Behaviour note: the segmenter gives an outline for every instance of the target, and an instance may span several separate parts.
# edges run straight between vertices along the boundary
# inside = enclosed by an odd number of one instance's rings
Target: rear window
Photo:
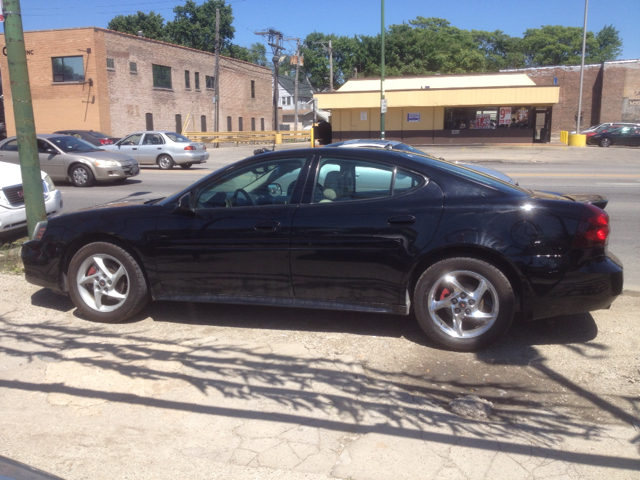
[[[424,164],[430,166],[444,170],[482,184],[489,186],[506,194],[520,196],[529,196],[531,192],[513,184],[501,180],[497,178],[466,167],[422,154],[423,155],[415,155],[407,153],[402,153],[413,160]]]
[[[165,132],[165,135],[171,140],[178,143],[188,143],[192,141],[188,139],[188,138],[180,134],[173,132]]]
[[[97,132],[91,131],[86,133],[88,133],[88,134],[101,139],[105,139],[109,138],[109,136],[100,132]]]

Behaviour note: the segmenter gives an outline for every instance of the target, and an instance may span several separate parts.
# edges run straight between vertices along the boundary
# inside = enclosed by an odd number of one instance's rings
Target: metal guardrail
[[[282,131],[278,133],[275,131],[259,131],[211,132],[194,132],[184,131],[183,134],[192,140],[211,144],[220,143],[237,143],[235,144],[246,143],[252,144],[271,143],[280,144],[284,142],[297,141],[311,141],[312,131]]]

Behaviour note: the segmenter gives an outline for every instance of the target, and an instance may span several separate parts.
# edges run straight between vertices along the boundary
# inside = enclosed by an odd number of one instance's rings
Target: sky
[[[381,0],[227,0],[232,5],[236,32],[233,43],[248,47],[253,43],[265,41],[253,32],[272,28],[281,31],[286,37],[303,39],[312,31],[340,35],[377,35],[381,28]],[[511,36],[521,36],[527,28],[538,28],[544,25],[557,25],[583,27],[585,0],[455,0],[451,1],[407,0],[385,0],[385,25],[406,23],[419,16],[444,18],[457,28],[493,31],[500,30]],[[173,19],[173,8],[186,0],[20,0],[24,31],[94,26],[106,28],[110,20],[117,15],[130,15],[139,11],[160,13],[167,21]],[[640,35],[637,30],[640,17],[640,0],[617,0],[613,9],[611,0],[591,0],[589,4],[587,29],[596,32],[607,25],[612,25],[618,30],[623,41],[623,51],[619,59],[640,59]],[[197,5],[204,0],[196,0]]]

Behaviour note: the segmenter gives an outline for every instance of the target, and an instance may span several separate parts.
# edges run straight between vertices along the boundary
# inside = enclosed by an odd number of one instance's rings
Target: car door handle
[[[281,224],[278,222],[274,221],[270,221],[268,222],[262,222],[255,225],[254,228],[256,231],[263,232],[277,231],[281,228]]]
[[[414,216],[408,215],[402,215],[404,216],[399,216],[390,218],[387,220],[388,224],[395,225],[410,225],[415,223],[416,219]]]
[[[133,148],[131,149],[133,150],[137,150],[137,148],[135,147]]]
[[[158,150],[162,150],[162,147],[157,147]]]

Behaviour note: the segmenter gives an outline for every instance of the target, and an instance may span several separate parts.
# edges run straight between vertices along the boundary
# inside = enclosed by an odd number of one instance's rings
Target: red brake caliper
[[[92,266],[87,273],[87,276],[90,276],[96,273],[97,271],[96,267],[94,266]]]
[[[448,297],[450,294],[449,290],[445,288],[442,292],[440,298],[440,300],[442,300]]]

